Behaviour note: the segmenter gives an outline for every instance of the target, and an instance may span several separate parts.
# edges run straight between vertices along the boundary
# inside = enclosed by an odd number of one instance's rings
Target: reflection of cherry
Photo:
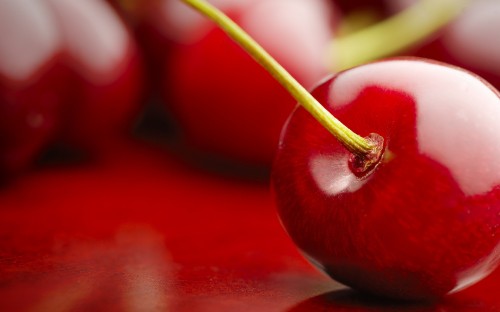
[[[336,279],[357,289],[386,296],[411,299],[434,298],[464,288],[488,275],[498,264],[500,247],[500,167],[495,159],[500,156],[498,120],[500,116],[499,93],[464,71],[416,60],[395,60],[376,63],[345,72],[322,84],[313,93],[331,112],[358,133],[366,135],[373,131],[384,137],[386,152],[377,168],[361,177],[351,171],[349,164],[350,153],[301,108],[292,115],[283,134],[274,169],[274,187],[283,224],[294,241],[317,265]]]
[[[488,305],[480,300],[445,300],[441,302],[431,303],[403,302],[366,296],[351,290],[340,290],[323,294],[313,297],[301,302],[287,311],[290,312],[301,312],[329,310],[343,312],[490,312],[497,311],[496,307]]]

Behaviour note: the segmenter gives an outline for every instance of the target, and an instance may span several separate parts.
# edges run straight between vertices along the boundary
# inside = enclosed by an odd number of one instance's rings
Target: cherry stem
[[[333,40],[330,46],[330,55],[336,56],[333,60],[330,56],[331,70],[336,71],[342,70],[362,64],[371,61],[396,54],[406,50],[429,37],[450,22],[460,14],[471,0],[420,0],[408,8],[382,21],[358,31]]]
[[[371,154],[377,146],[370,141],[356,134],[344,125],[327,110],[301,85],[272,57],[254,40],[240,27],[227,16],[219,10],[204,0],[181,0],[192,7],[213,21],[241,46],[259,63],[300,103],[304,108],[340,142],[352,153],[361,156]]]

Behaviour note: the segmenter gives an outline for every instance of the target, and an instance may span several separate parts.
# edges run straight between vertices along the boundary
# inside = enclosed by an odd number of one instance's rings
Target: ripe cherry
[[[421,59],[397,59],[381,61],[348,70],[322,82],[310,95],[286,71],[235,24],[203,0],[184,0],[223,28],[281,82],[300,103],[288,120],[281,137],[272,175],[272,182],[282,223],[296,244],[313,263],[339,281],[364,292],[402,299],[423,300],[435,299],[460,290],[479,281],[492,272],[500,263],[500,164],[497,160],[500,155],[500,94],[490,84],[465,70]],[[336,115],[364,139],[338,121],[331,113]]]
[[[302,108],[297,108],[288,121],[282,135],[273,171],[273,182],[280,218],[291,238],[311,261],[338,281],[360,290],[385,296],[408,299],[433,299],[469,286],[486,276],[500,263],[500,163],[496,160],[500,155],[500,94],[486,83],[466,71],[419,59],[402,59],[377,62],[343,72],[321,84],[311,93],[332,113],[358,134],[366,136],[374,132],[384,137],[384,154],[375,168],[360,175],[352,169],[351,154]]]

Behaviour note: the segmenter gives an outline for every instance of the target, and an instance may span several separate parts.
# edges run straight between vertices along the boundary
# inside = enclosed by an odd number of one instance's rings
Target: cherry
[[[324,81],[310,94],[240,28],[220,12],[202,0],[183,0],[215,22],[262,64],[300,103],[288,120],[282,134],[272,174],[272,184],[281,220],[291,238],[311,261],[334,278],[358,290],[388,297],[415,300],[432,300],[463,289],[488,276],[500,263],[500,165],[496,160],[500,155],[500,127],[497,121],[500,116],[500,93],[487,82],[464,70],[424,59],[395,59],[376,62],[345,71]],[[340,118],[363,138],[341,123],[332,113]]]
[[[297,108],[289,119],[283,132],[273,170],[273,185],[280,217],[289,235],[310,260],[334,278],[356,289],[385,296],[408,299],[433,299],[464,288],[485,277],[500,263],[500,167],[495,159],[500,156],[500,128],[497,121],[500,117],[500,94],[486,83],[465,71],[428,61],[416,59],[397,59],[378,62],[343,72],[322,83],[311,93],[332,113],[357,133],[367,136],[374,131],[384,138],[384,154],[377,166],[361,175],[352,170],[350,153],[302,108]]]
[[[272,160],[282,125],[295,104],[288,94],[260,67],[219,29],[185,6],[179,1],[158,1],[154,3],[145,3],[142,8],[143,20],[140,34],[150,39],[146,47],[156,69],[155,77],[160,81],[163,101],[177,123],[185,144],[199,153],[250,164],[269,166]],[[277,0],[255,1],[217,1],[218,5],[228,12],[284,65],[303,84],[310,87],[328,71],[327,49],[337,16],[326,0]],[[252,91],[248,92],[248,85],[252,85]]]
[[[46,0],[55,17],[56,22],[60,29],[64,41],[65,55],[64,64],[73,73],[72,80],[71,93],[63,110],[63,125],[61,131],[61,138],[66,144],[86,149],[91,152],[96,149],[103,149],[109,144],[111,139],[128,131],[131,127],[140,110],[139,101],[142,79],[141,66],[137,50],[129,32],[110,5],[100,0],[70,2],[62,0]]]
[[[55,0],[45,0],[34,3],[24,1],[11,0],[0,3],[0,103],[0,177],[14,173],[27,167],[40,151],[55,141],[57,137],[62,138],[69,144],[90,150],[102,149],[108,146],[111,139],[124,132],[129,128],[139,109],[138,98],[140,92],[141,76],[138,55],[131,37],[124,25],[108,4],[97,0],[78,2]]]
[[[64,97],[64,89],[68,76],[58,64],[62,57],[62,40],[49,12],[42,3],[22,1],[1,1],[0,6],[0,159],[0,178],[5,177],[27,167],[40,150],[47,145],[53,136],[58,124],[57,114]]]

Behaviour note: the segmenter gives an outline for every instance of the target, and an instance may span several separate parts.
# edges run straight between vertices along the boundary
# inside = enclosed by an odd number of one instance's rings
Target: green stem
[[[222,12],[204,0],[181,0],[192,7],[213,21],[229,35],[234,40],[239,44],[282,84],[282,85],[315,119],[329,131],[351,152],[357,155],[363,156],[372,152],[375,147],[371,142],[358,135],[345,126],[328,111],[302,86],[273,58],[241,28]]]
[[[461,13],[471,0],[420,0],[410,7],[395,15],[380,22],[332,41],[329,55],[335,57],[331,59],[330,69],[334,72],[356,66],[371,61],[400,53],[407,50],[419,42],[424,40],[446,25]]]

